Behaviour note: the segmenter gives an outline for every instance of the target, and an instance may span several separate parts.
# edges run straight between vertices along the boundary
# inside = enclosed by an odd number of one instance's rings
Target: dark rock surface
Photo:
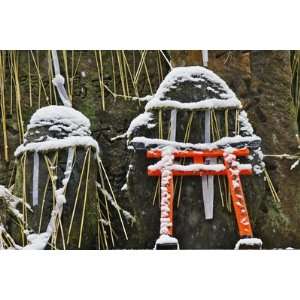
[[[209,67],[225,80],[242,102],[256,133],[262,137],[263,153],[270,154],[294,153],[298,150],[295,135],[297,131],[296,116],[291,99],[291,75],[289,51],[209,51]],[[73,106],[89,118],[92,126],[92,135],[99,142],[105,167],[120,205],[132,212],[132,206],[129,201],[127,191],[120,191],[126,180],[126,175],[130,159],[125,140],[116,140],[112,142],[111,138],[126,131],[132,119],[144,110],[145,103],[113,96],[105,88],[104,93],[106,105],[105,110],[102,109],[98,72],[93,51],[82,51],[77,73],[72,78],[73,88],[72,92]],[[263,239],[265,248],[300,247],[300,226],[299,222],[300,198],[299,187],[300,169],[289,170],[292,161],[266,158],[267,167],[281,200],[281,203],[274,203],[267,184],[264,180],[243,177],[248,206],[252,220],[255,235]],[[199,183],[195,177],[188,186],[184,183],[179,213],[175,213],[176,233],[189,248],[232,248],[236,240],[235,223],[232,215],[221,207],[221,202],[217,194],[215,201],[216,208],[215,219],[211,222],[203,221],[203,209],[199,191]],[[145,170],[132,170],[132,185],[140,185],[138,196],[140,205],[133,210],[138,215],[136,224],[127,224],[130,241],[126,242],[119,228],[118,233],[117,248],[152,248],[160,228],[156,224],[160,215],[157,200],[155,206],[146,201],[155,189],[156,179],[147,177]],[[54,90],[48,75],[48,60],[46,51],[39,51],[39,57],[33,51],[42,76],[43,87],[31,58],[32,107],[30,104],[30,98],[27,51],[20,51],[19,66],[23,121],[25,126],[38,107],[55,103]],[[18,128],[15,97],[15,88],[11,83],[8,67],[5,85],[6,117],[9,153],[9,162],[4,162],[3,145],[3,130],[0,126],[0,184],[8,185],[14,168],[14,151],[21,141]],[[137,83],[138,94],[130,83],[128,95],[143,96],[153,93],[169,69],[163,62],[161,73],[158,64],[156,51],[148,51],[146,62],[151,83],[150,88],[144,67]],[[114,83],[111,52],[102,50],[104,74],[103,81],[112,90],[117,87],[116,94],[123,94],[117,54],[114,50],[113,62],[116,79]],[[170,51],[175,66],[195,65],[202,65],[200,51]],[[133,74],[137,71],[141,56],[140,51],[125,51]],[[150,215],[154,222],[140,224],[141,216]],[[185,226],[192,229],[190,234],[184,235]],[[64,62],[61,58],[62,72],[65,76]],[[75,51],[75,66],[80,53]],[[141,156],[135,160],[146,159]],[[71,64],[69,59],[69,75]],[[211,234],[214,239],[208,239]],[[80,75],[85,71],[85,76]],[[47,94],[45,95],[43,85]]]

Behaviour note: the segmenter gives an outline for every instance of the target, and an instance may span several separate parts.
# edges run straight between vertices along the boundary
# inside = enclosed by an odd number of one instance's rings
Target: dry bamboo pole
[[[53,103],[52,95],[55,94],[52,89],[53,87],[52,80],[53,76],[52,75],[52,71],[51,73],[52,69],[51,64],[52,64],[51,55],[51,51],[49,50],[47,50],[47,72],[49,84],[49,99],[51,106]]]
[[[188,121],[185,132],[184,139],[184,143],[187,143],[189,140],[191,127],[193,120],[194,116],[194,112],[192,111],[188,120]],[[181,196],[183,181],[183,176],[180,176],[180,179],[176,179],[174,187],[175,192],[177,187],[178,181],[179,180],[180,180],[178,193],[177,198],[177,207],[179,207]],[[181,162],[182,163],[184,164],[185,163],[185,159],[182,159]]]
[[[50,180],[51,178],[52,190],[53,188],[53,184],[55,184],[55,183],[52,178],[55,176],[54,173],[55,172],[51,170],[54,168],[57,168],[57,166],[58,152],[56,152],[53,159],[53,162],[52,162],[48,160],[48,164],[46,161],[47,168],[48,170],[48,174],[45,187],[44,189],[42,203],[41,212],[39,222],[39,226],[38,231],[40,234],[41,229],[43,214],[44,206],[46,198],[47,191]],[[44,160],[45,162],[48,157],[47,156],[46,158],[44,154]],[[50,172],[52,173],[49,173]]]
[[[82,182],[84,172],[86,164],[87,157],[88,155],[88,151],[86,151],[86,152],[83,164],[82,169],[80,176],[79,183],[77,189],[75,198],[74,205],[72,212],[71,218],[68,230],[67,240],[67,244],[68,246],[69,242],[71,232],[74,219],[76,209],[78,201],[80,190]]]
[[[159,121],[159,139],[163,139],[163,125],[162,114],[162,110],[160,109],[158,113]]]
[[[121,83],[123,94],[125,96],[129,96],[126,93],[126,89],[125,84],[123,70],[122,57],[120,53],[120,51],[116,51],[118,64],[119,68],[119,71]]]
[[[41,82],[39,79],[38,84],[38,108],[42,107],[41,106]],[[40,67],[39,56],[39,52],[37,49],[36,54],[36,61],[38,72],[40,72]]]
[[[4,159],[7,163],[9,161],[8,148],[7,128],[6,125],[6,114],[5,95],[5,67],[6,69],[5,62],[6,58],[5,53],[4,51],[0,51],[0,93],[1,113],[2,128],[3,136],[4,158]]]
[[[264,173],[269,187],[273,198],[275,201],[276,202],[281,202],[281,201],[277,193],[270,177],[266,169],[264,169]]]
[[[128,82],[127,72],[126,63],[125,61],[126,57],[124,52],[122,49],[121,54],[122,54],[121,56],[122,66],[124,77],[125,81],[124,79],[126,91],[126,95],[130,95],[129,87]]]
[[[136,73],[134,77],[134,81],[137,86],[138,80],[140,75],[144,64],[144,60],[145,60],[147,54],[147,50],[143,50],[142,52],[141,50],[141,57]]]
[[[153,91],[151,82],[150,77],[148,72],[148,68],[146,62],[146,56],[145,54],[145,59],[143,61],[143,65],[145,70],[146,76],[150,91],[151,94],[153,94]]]
[[[48,101],[48,96],[43,82],[41,72],[40,74],[39,66],[32,50],[30,50],[32,59],[39,79],[39,85],[41,85],[41,87],[44,93],[47,103],[49,104]]]
[[[113,93],[114,101],[116,101],[117,88],[116,85],[116,78],[115,67],[114,54],[112,50],[111,53],[111,63],[112,67],[113,79],[113,88],[114,92]]]
[[[98,157],[97,161],[99,166],[101,166],[101,170],[102,169],[106,180],[108,185],[114,202],[116,206],[116,207],[123,230],[126,240],[128,240],[128,236],[125,228],[123,220],[121,215],[119,206],[118,206],[116,198],[114,193],[110,182],[106,171],[102,162],[102,161],[99,156]]]
[[[224,208],[225,204],[227,209],[230,213],[231,211],[231,204],[230,191],[226,180],[223,176],[220,180],[220,176],[218,176],[218,182],[222,205]],[[220,139],[220,131],[217,118],[216,113],[213,109],[211,112],[212,125],[212,129],[213,137],[214,141]],[[225,132],[228,132],[228,116],[228,112],[226,115],[226,110],[224,115],[225,119],[225,123],[227,122],[227,124],[225,124],[224,123],[225,128]]]
[[[104,228],[102,221],[101,223],[102,218],[103,220],[102,213],[100,206],[100,201],[98,193],[96,193],[97,203],[97,208],[99,216],[98,227],[98,234],[100,237],[100,242],[102,239],[102,242],[105,248],[108,249],[108,245],[106,237],[106,232]],[[100,233],[100,229],[99,223],[101,224],[102,236]],[[99,246],[100,247],[101,247],[100,243]]]
[[[133,85],[135,97],[139,97],[138,88],[134,81],[133,74],[135,73],[131,72],[130,67],[130,66],[127,59],[125,54],[123,50],[123,59],[128,70],[129,71],[129,75],[131,80],[132,85]]]
[[[19,76],[18,69],[19,69],[18,64],[18,58],[16,52],[17,51],[12,51],[11,56],[11,61],[13,72],[14,77],[13,77],[15,85],[16,106],[17,120],[19,132],[19,138],[20,144],[22,144],[24,136],[23,119],[22,114],[21,97],[19,80]]]
[[[79,249],[81,246],[82,236],[84,220],[85,218],[85,211],[87,199],[88,189],[88,182],[90,170],[91,152],[91,148],[89,147],[88,151],[87,149],[88,155],[87,171],[86,173],[85,190],[84,197],[83,208],[81,221],[80,228],[79,238],[78,247]]]
[[[98,74],[99,86],[101,98],[101,102],[102,110],[105,111],[105,106],[104,89],[103,71],[102,59],[101,52],[102,51],[98,51],[98,53],[95,49],[95,55],[97,70]],[[98,55],[99,57],[99,63],[98,60]]]
[[[57,97],[55,88],[54,84],[51,84],[54,77],[53,69],[53,65],[52,58],[51,50],[48,50],[48,72],[49,88],[51,96],[53,92],[54,97],[55,105],[57,105]],[[52,101],[51,102],[52,104]]]
[[[29,99],[30,107],[32,107],[32,89],[31,74],[31,66],[30,57],[30,53],[28,50],[27,54],[28,66],[28,78],[29,94]]]
[[[69,71],[68,64],[68,59],[67,52],[66,50],[62,50],[63,55],[63,59],[64,63],[65,73],[67,85],[68,97],[69,97],[71,104],[72,102],[72,97],[70,83]]]
[[[8,52],[8,55],[10,59],[8,59],[9,66],[10,82],[10,113],[12,116],[13,112],[13,72],[12,67],[11,52]]]
[[[111,224],[110,216],[110,212],[108,206],[108,199],[107,195],[102,193],[104,197],[104,208],[106,211],[109,227],[110,232],[110,236],[112,243],[112,244],[114,248],[114,243],[113,230]],[[101,183],[102,188],[105,188],[105,183],[101,167],[98,162],[98,167]],[[100,203],[101,205],[101,202]]]

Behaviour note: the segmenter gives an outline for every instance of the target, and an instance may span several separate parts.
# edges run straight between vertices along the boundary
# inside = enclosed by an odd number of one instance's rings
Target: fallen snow
[[[175,244],[180,245],[178,244],[178,240],[174,237],[172,237],[166,234],[162,234],[156,241],[155,246],[158,244]],[[178,250],[179,248],[179,247],[178,245]]]
[[[239,240],[236,244],[234,249],[237,250],[239,249],[241,245],[255,246],[256,245],[260,247],[258,248],[261,248],[263,244],[262,240],[257,238],[243,238]]]

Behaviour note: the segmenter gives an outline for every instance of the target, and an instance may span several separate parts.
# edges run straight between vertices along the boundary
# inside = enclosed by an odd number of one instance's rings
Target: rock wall
[[[92,125],[92,135],[100,144],[104,164],[119,202],[125,209],[140,215],[134,224],[128,223],[127,227],[130,241],[126,242],[117,228],[117,248],[152,248],[158,233],[157,221],[159,216],[158,206],[144,200],[151,197],[152,190],[147,188],[147,184],[154,186],[156,182],[148,178],[145,173],[135,173],[132,184],[138,185],[137,206],[133,208],[129,201],[127,191],[120,191],[126,180],[126,175],[130,159],[125,140],[110,141],[113,137],[126,131],[132,119],[144,110],[144,102],[118,96],[125,94],[129,96],[145,96],[153,93],[168,70],[167,65],[157,51],[148,51],[145,58],[145,64],[141,63],[143,55],[142,51],[125,51],[127,62],[121,52],[101,51],[102,73],[99,52],[97,57],[98,67],[103,75],[99,77],[94,51],[82,51],[76,73],[75,71],[79,57],[79,52],[68,52],[68,68],[70,89],[72,93],[73,106],[89,117]],[[295,137],[297,130],[296,116],[291,97],[291,73],[289,51],[209,51],[209,67],[225,80],[243,103],[256,133],[263,138],[263,152],[269,154],[296,153],[298,147]],[[300,208],[300,196],[299,189],[300,169],[290,170],[291,161],[266,158],[267,168],[282,202],[276,203],[272,198],[268,186],[262,177],[257,179],[244,178],[246,194],[256,236],[262,238],[266,248],[300,247],[300,222],[298,217]],[[182,240],[183,248],[232,248],[236,240],[235,222],[233,216],[221,207],[220,199],[216,199],[216,213],[214,222],[207,222],[198,218],[202,210],[197,187],[197,179],[192,179],[184,188],[180,208],[175,212],[178,234]],[[49,68],[47,51],[33,52],[35,62],[29,51],[18,51],[18,73],[21,95],[21,104],[24,126],[28,123],[30,117],[37,108],[55,102],[54,90],[51,84],[51,69]],[[16,89],[14,80],[10,78],[9,65],[9,55],[7,55],[5,90],[6,121],[9,152],[9,159],[6,163],[4,159],[2,125],[0,132],[0,147],[1,151],[0,168],[0,184],[8,185],[14,168],[14,160],[13,153],[20,141],[17,119]],[[197,52],[181,51],[170,52],[174,65],[202,65],[202,58]],[[60,55],[63,76],[66,68],[62,53]],[[140,65],[141,72],[138,78],[131,78],[129,68],[134,75],[138,73]],[[143,219],[143,215],[149,215],[150,223]],[[74,58],[73,75],[72,77],[72,54]],[[105,100],[105,111],[102,104],[103,95]],[[30,57],[30,77],[29,72],[28,57]],[[30,94],[32,99],[32,106],[30,102]],[[127,71],[127,84],[125,77]]]

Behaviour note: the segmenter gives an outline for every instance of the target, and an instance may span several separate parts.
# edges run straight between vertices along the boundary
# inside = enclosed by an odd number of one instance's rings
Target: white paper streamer
[[[205,219],[212,219],[213,217],[213,212],[214,190],[214,176],[202,176],[202,189],[204,205]],[[206,110],[205,113],[205,143],[209,143],[211,140],[210,128],[211,126],[211,119],[210,110]],[[217,162],[215,158],[207,158],[205,162],[208,164]]]
[[[208,65],[208,50],[202,50],[202,54],[203,66],[207,67]]]
[[[34,152],[33,163],[33,184],[32,189],[33,207],[34,207],[38,205],[39,191],[39,155],[37,151]]]
[[[65,106],[71,107],[72,105],[70,100],[65,89],[64,84],[65,80],[63,76],[60,74],[60,70],[58,57],[57,52],[56,50],[52,50],[53,63],[55,74],[55,76],[53,80],[52,81],[53,83],[56,87],[59,94],[61,100]]]
[[[171,110],[171,118],[170,135],[170,139],[171,141],[175,141],[176,139],[176,131],[177,115],[177,111],[178,110],[175,109]]]

